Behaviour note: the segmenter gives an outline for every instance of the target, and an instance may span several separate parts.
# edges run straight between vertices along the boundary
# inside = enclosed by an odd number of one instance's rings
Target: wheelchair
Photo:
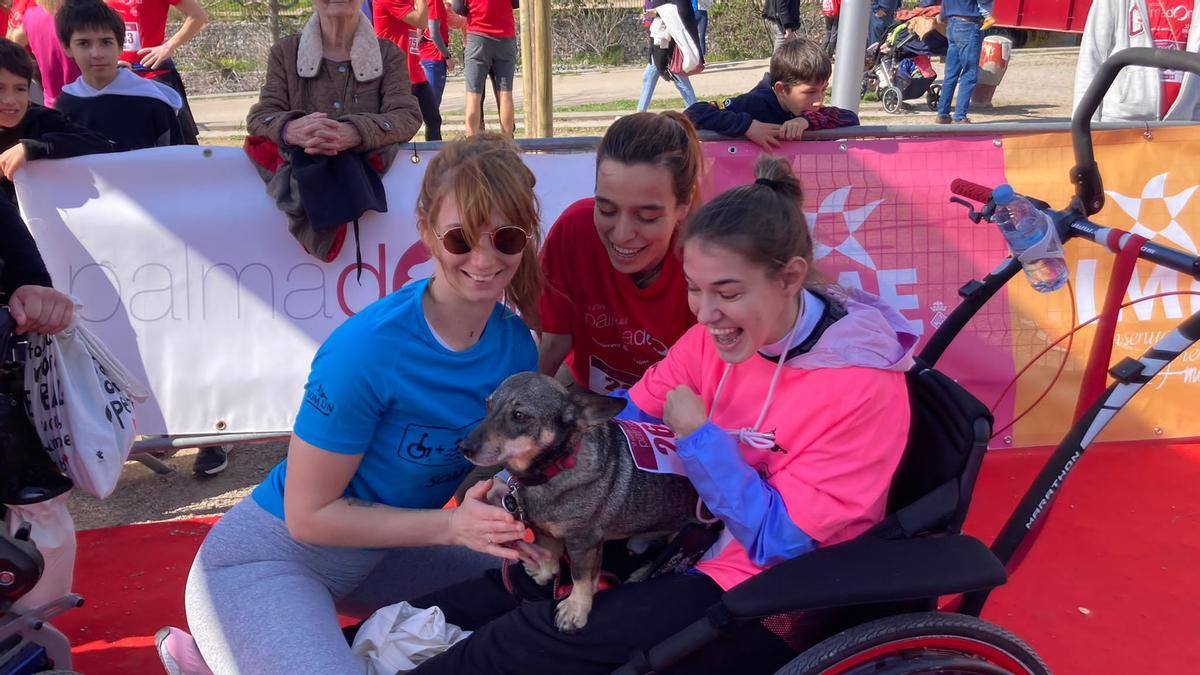
[[[70,673],[71,655],[69,640],[49,623],[52,618],[84,603],[79,595],[69,594],[38,607],[30,609],[17,609],[13,604],[35,587],[44,570],[44,560],[36,545],[29,523],[23,522],[12,535],[0,525],[0,675],[26,675],[34,673]],[[6,514],[9,505],[29,505],[60,496],[72,487],[71,481],[59,473],[44,450],[25,414],[22,361],[14,357],[13,342],[15,324],[6,308],[0,307],[0,519]]]
[[[1200,311],[1193,314],[1137,359],[1126,358],[1109,369],[1106,355],[1089,359],[1087,371],[1099,386],[1082,392],[1077,421],[1052,453],[990,547],[961,531],[993,421],[985,405],[933,366],[974,315],[1023,268],[1012,256],[981,280],[971,280],[959,290],[962,301],[931,337],[907,377],[913,416],[907,446],[891,488],[886,519],[864,535],[779,564],[731,589],[699,620],[648,650],[635,653],[616,674],[667,673],[744,623],[807,615],[817,615],[821,630],[804,636],[806,643],[791,645],[800,653],[776,672],[782,675],[960,673],[1041,675],[1050,671],[1040,657],[1016,635],[979,618],[991,590],[1005,583],[1039,533],[1058,490],[1096,437],[1131,398],[1200,337]],[[1063,243],[1072,237],[1097,243],[1127,259],[1130,274],[1136,257],[1200,280],[1200,258],[1113,228],[1103,228],[1086,220],[1104,205],[1104,192],[1091,141],[1091,118],[1120,69],[1131,65],[1200,73],[1200,55],[1135,47],[1113,55],[1099,71],[1075,113],[1071,127],[1076,163],[1070,174],[1077,194],[1065,211],[1052,211],[1046,203],[1030,200],[1051,217]],[[951,191],[985,205],[978,213],[970,202],[957,197],[975,223],[990,218],[995,208],[987,188],[956,179]],[[1105,308],[1095,342],[1111,344],[1116,326],[1116,307]],[[1110,288],[1125,289],[1130,275],[1114,273]],[[1114,380],[1102,393],[1105,369]]]

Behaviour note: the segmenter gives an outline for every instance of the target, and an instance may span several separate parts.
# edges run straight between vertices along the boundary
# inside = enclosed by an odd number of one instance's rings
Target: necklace
[[[772,450],[777,449],[787,452],[777,445],[774,431],[768,432],[759,431],[769,409],[780,376],[785,362],[787,351],[791,347],[804,314],[805,304],[803,293],[801,293],[797,316],[784,342],[784,349],[778,361],[771,380],[766,397],[755,425],[751,428],[745,427],[735,430],[721,429],[727,433],[736,437],[740,442],[760,450]],[[714,418],[720,396],[732,367],[732,364],[727,363],[717,387],[710,410],[709,419]]]

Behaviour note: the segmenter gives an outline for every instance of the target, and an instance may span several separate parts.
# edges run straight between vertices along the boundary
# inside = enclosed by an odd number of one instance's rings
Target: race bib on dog
[[[666,473],[687,476],[683,463],[677,453],[676,438],[667,425],[636,422],[629,420],[615,420],[627,440],[634,463],[639,469],[654,473]]]

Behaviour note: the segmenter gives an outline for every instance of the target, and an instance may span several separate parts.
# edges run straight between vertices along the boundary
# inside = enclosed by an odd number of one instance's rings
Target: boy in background
[[[771,58],[769,72],[752,91],[721,103],[699,102],[686,109],[685,113],[698,129],[713,131],[732,137],[744,137],[769,151],[778,147],[783,140],[799,140],[807,129],[829,129],[860,124],[857,115],[851,111],[823,105],[832,72],[830,56],[816,43],[805,38],[793,37],[785,41]]]
[[[171,87],[139,76],[118,64],[125,38],[125,24],[120,15],[100,0],[75,0],[62,7],[56,16],[56,31],[67,52],[80,67],[81,77],[64,87],[55,107],[78,123],[112,140],[119,152],[153,147],[184,144],[185,140],[178,113],[183,105],[182,97]]]

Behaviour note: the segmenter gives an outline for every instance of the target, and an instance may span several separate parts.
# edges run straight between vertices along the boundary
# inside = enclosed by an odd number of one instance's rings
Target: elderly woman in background
[[[305,250],[326,263],[335,259],[345,238],[345,221],[353,221],[367,209],[387,210],[377,175],[387,172],[398,146],[414,136],[422,121],[417,101],[412,95],[405,54],[392,42],[377,38],[370,21],[351,0],[312,0],[316,12],[300,34],[283,38],[271,49],[265,83],[247,118],[248,137],[245,147],[267,185],[268,193],[289,217],[289,229]],[[341,192],[322,180],[302,207],[300,197],[307,190],[302,168],[323,158],[338,158],[318,174],[342,175],[363,166],[376,186],[381,208],[363,195]],[[352,213],[334,222],[320,222],[313,205],[318,201],[323,213]],[[349,161],[342,154],[360,155],[365,162]],[[347,180],[346,185],[361,185],[363,180]]]
[[[368,18],[360,12],[357,4],[342,0],[312,0],[316,12],[300,34],[281,39],[271,50],[266,78],[258,103],[251,108],[247,121],[249,135],[263,136],[281,145],[301,147],[308,153],[332,155],[345,150],[370,151],[411,139],[421,125],[421,116],[411,91],[405,56],[395,44],[377,38]]]

